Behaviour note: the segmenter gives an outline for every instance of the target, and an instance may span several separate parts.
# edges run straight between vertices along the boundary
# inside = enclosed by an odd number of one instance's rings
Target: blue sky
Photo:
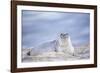
[[[83,44],[89,43],[89,39],[90,33],[89,35],[90,31],[89,32],[90,28],[90,14],[88,13],[83,13],[67,12],[55,12],[51,11],[53,12],[47,11],[49,12],[44,11],[40,11],[28,10],[22,10],[22,47],[24,48],[28,48],[36,46],[42,43],[57,39],[58,38],[60,33],[68,33],[70,35],[72,42],[73,45],[76,46]]]

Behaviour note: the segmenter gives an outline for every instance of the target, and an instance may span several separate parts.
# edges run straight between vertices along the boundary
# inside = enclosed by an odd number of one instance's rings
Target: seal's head
[[[68,33],[61,33],[60,36],[61,39],[65,39],[69,37]]]

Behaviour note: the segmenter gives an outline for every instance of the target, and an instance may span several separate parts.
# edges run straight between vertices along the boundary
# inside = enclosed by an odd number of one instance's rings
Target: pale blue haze
[[[88,13],[83,13],[67,12],[50,12],[38,11],[26,10],[22,10],[22,47],[24,48],[28,48],[36,46],[42,43],[57,39],[58,35],[61,33],[68,33],[70,35],[72,42],[73,45],[76,46],[83,44],[89,43],[90,31],[89,32],[90,28],[90,14]]]

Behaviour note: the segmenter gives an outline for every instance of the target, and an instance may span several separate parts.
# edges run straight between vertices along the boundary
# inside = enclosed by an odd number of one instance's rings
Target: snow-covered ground
[[[55,40],[43,43],[42,44],[37,46],[33,48],[27,49],[22,49],[22,62],[37,62],[41,61],[39,62],[44,61],[63,61],[67,60],[65,61],[70,60],[74,60],[85,59],[89,59],[90,55],[90,51],[89,44],[85,45],[82,45],[77,47],[73,47],[70,37],[68,34],[63,34],[63,33],[59,36],[61,37],[57,40]]]
[[[46,61],[63,61],[67,60],[65,61],[70,60],[74,60],[85,59],[89,59],[90,55],[90,51],[89,46],[81,46],[79,47],[74,49],[74,54],[66,53],[62,51],[62,52],[53,51],[49,50],[48,52],[42,51],[44,53],[40,53],[40,51],[38,52],[35,51],[33,52],[32,49],[25,49],[21,52],[23,52],[22,55],[22,62],[33,62]],[[32,52],[35,54],[33,55],[31,55],[30,52]]]

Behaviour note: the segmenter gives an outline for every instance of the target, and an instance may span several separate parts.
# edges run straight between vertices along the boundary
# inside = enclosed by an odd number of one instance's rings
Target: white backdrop
[[[10,0],[0,0],[0,73],[10,73]],[[100,72],[100,56],[99,58],[100,54],[100,49],[99,49],[100,47],[99,42],[100,44],[100,40],[99,36],[100,38],[100,32],[99,34],[100,29],[100,25],[99,24],[100,24],[100,20],[98,20],[98,66],[97,68],[91,68],[77,69],[62,70],[48,71],[34,72],[35,73],[88,73],[86,72],[91,73],[95,73],[93,72],[98,73]],[[42,1],[55,2],[69,3],[78,4],[83,4],[94,5],[98,5],[98,14],[99,12],[98,16],[98,19],[100,19],[100,7],[99,3],[100,5],[100,0],[39,0],[37,1]],[[31,72],[26,72],[29,73],[33,73]],[[34,0],[32,1],[36,1],[37,0]]]

